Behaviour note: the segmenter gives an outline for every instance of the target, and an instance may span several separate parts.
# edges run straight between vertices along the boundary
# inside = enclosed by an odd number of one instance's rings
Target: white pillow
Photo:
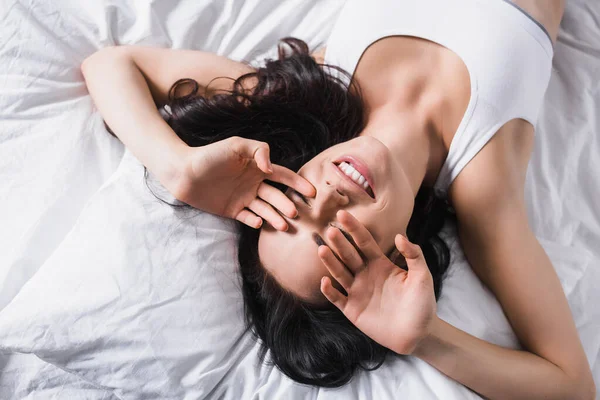
[[[253,343],[243,335],[242,305],[236,269],[235,223],[195,210],[174,208],[157,200],[145,185],[143,167],[128,152],[114,176],[97,192],[86,206],[75,226],[59,247],[0,315],[0,342],[3,349],[35,354],[42,359],[107,388],[114,388],[117,395],[143,399],[200,398],[208,394],[236,361],[238,355]],[[161,192],[160,197],[173,202],[165,193]],[[151,185],[156,191],[160,186]]]
[[[120,400],[112,392],[99,387],[44,361],[32,354],[15,353],[0,362],[0,395],[2,399],[41,400],[57,399]]]

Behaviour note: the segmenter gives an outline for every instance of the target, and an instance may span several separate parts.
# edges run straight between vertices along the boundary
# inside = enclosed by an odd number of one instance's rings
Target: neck
[[[417,123],[414,118],[403,118],[403,114],[414,114],[416,110],[411,110],[407,113],[382,110],[378,112],[370,112],[369,120],[362,134],[376,138],[389,148],[394,157],[394,161],[400,166],[415,197],[421,185],[433,186],[441,168],[445,155],[442,138],[431,126],[426,119]]]
[[[444,114],[444,92],[439,89],[445,85],[437,79],[445,62],[440,56],[440,46],[427,41],[398,37],[376,43],[368,52],[380,52],[379,56],[365,57],[357,69],[355,76],[364,80],[363,93],[367,123],[362,135],[371,136],[379,140],[390,149],[397,163],[404,172],[408,183],[416,195],[422,185],[433,186],[446,157],[447,150],[442,133],[439,116]]]

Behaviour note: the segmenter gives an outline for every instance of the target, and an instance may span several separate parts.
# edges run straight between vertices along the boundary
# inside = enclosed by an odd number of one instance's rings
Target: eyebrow
[[[350,234],[346,231],[340,227],[331,223],[327,225],[339,229],[344,236],[357,251],[362,260],[366,260],[364,253],[360,249]],[[331,248],[317,232],[313,231],[312,235],[311,235],[315,243],[319,246],[323,245]],[[299,192],[292,188],[291,192],[297,195],[306,203],[307,203],[306,197]],[[333,254],[339,259],[336,253],[332,249]]]
[[[366,257],[362,251],[361,251],[356,243],[353,239],[350,234],[341,228],[334,226],[336,228],[340,230],[344,236],[357,251],[362,260],[366,262]],[[343,263],[338,256],[317,232],[313,232],[312,237],[316,244],[319,246],[323,245],[331,249],[333,254],[339,261]],[[332,227],[334,225],[328,224]]]
[[[314,241],[316,242],[318,246],[324,245],[331,249],[330,246],[327,245],[323,239],[317,232],[313,232],[312,236]],[[346,296],[348,295],[347,291],[344,288],[333,276],[330,276],[332,283],[336,283],[339,288],[341,289],[341,293]],[[339,259],[337,255],[332,251],[335,257]]]
[[[324,245],[325,246],[329,247],[325,242],[321,236],[316,232],[313,232],[312,235],[313,240],[315,241],[318,246]]]
[[[358,253],[362,260],[365,261],[366,257],[352,237],[349,233],[340,227],[329,223],[328,225],[333,227],[339,229],[340,231],[343,235],[350,243],[355,249]],[[317,232],[313,232],[313,237],[319,246],[320,245],[325,245],[329,247],[324,241],[320,235],[319,236]],[[317,236],[321,243],[319,243],[315,237],[315,235]],[[335,256],[335,251],[334,254]]]

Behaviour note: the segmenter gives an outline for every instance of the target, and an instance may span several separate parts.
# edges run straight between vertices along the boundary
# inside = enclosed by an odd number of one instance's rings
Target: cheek
[[[397,198],[388,199],[383,197],[377,208],[371,211],[369,215],[365,215],[361,221],[367,221],[363,223],[382,247],[383,251],[387,247],[394,245],[394,237],[399,233],[405,233],[408,222],[412,214],[412,202],[407,204],[406,200],[396,202]]]
[[[322,162],[323,157],[323,153],[320,153],[305,164],[299,169],[298,174],[308,180],[312,182],[316,174],[316,170],[320,167],[319,166]]]
[[[397,174],[388,197],[389,203],[387,206],[388,209],[387,214],[391,221],[395,221],[396,229],[401,229],[404,231],[412,214],[414,206],[414,199],[412,193],[412,189],[408,186],[407,182],[400,178],[400,174]]]
[[[359,209],[351,209],[347,210],[369,231],[377,243],[380,244],[382,239],[385,237],[386,227],[386,218],[380,210],[376,209],[361,208]]]

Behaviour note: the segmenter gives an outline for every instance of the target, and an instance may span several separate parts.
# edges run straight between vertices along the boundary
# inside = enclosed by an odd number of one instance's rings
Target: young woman
[[[81,67],[91,94],[112,131],[178,199],[194,207],[243,222],[251,228],[241,229],[239,256],[247,321],[281,371],[301,382],[333,387],[346,383],[358,367],[382,363],[386,353],[409,354],[422,359],[487,398],[593,399],[596,389],[570,311],[552,264],[528,226],[524,197],[525,174],[533,144],[534,125],[550,75],[553,47],[563,10],[563,1],[529,0],[465,0],[377,1],[349,0],[340,14],[324,54],[325,61],[342,69],[316,64],[301,41],[287,40],[293,51],[258,69],[204,52],[130,47],[106,48],[88,58]],[[437,237],[444,215],[444,203],[427,194],[433,192],[447,199],[455,211],[460,241],[473,270],[498,298],[524,350],[505,349],[476,338],[437,318],[435,301],[447,262],[447,249]],[[164,120],[155,107],[169,104]],[[289,187],[285,195],[272,185]]]

